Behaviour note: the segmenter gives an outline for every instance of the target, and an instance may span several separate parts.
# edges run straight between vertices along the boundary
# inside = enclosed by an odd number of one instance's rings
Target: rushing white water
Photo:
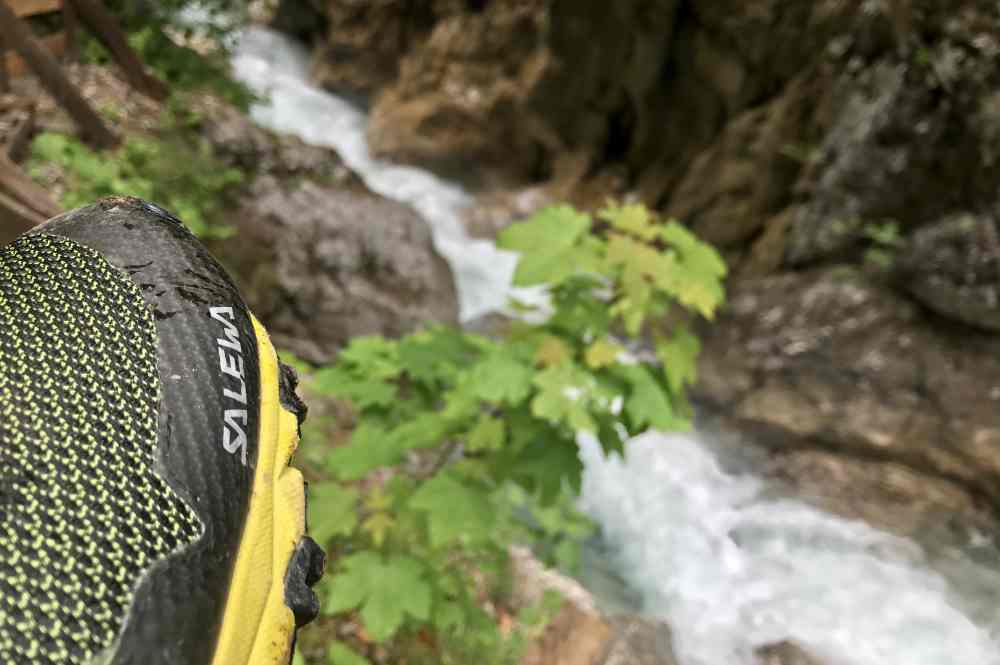
[[[977,625],[957,607],[963,604],[942,575],[930,569],[921,548],[861,523],[837,518],[795,500],[767,498],[764,484],[754,478],[726,473],[709,449],[692,436],[650,434],[630,441],[627,460],[604,460],[595,441],[584,442],[584,506],[600,523],[607,537],[618,546],[619,563],[641,587],[647,611],[668,618],[675,631],[676,645],[685,665],[717,665],[752,662],[752,647],[790,638],[835,665],[932,665],[1000,663],[998,645],[987,627]],[[998,581],[988,570],[970,570],[996,589]]]
[[[627,460],[605,460],[594,441],[582,440],[585,472],[583,506],[599,521],[626,578],[642,594],[645,610],[670,622],[683,665],[749,665],[755,647],[789,638],[837,665],[1000,665],[1000,612],[990,602],[1000,596],[999,576],[989,568],[959,561],[947,576],[914,544],[859,523],[837,518],[797,501],[770,498],[761,480],[724,471],[712,450],[696,437],[650,433],[629,443]],[[306,54],[286,38],[262,29],[249,29],[240,39],[232,62],[238,76],[269,99],[252,110],[256,121],[275,130],[295,134],[311,144],[333,147],[374,192],[413,205],[429,223],[438,249],[454,268],[464,320],[504,307],[516,258],[487,242],[468,239],[458,217],[470,200],[461,189],[426,172],[373,159],[365,143],[365,114],[344,100],[309,85]],[[955,575],[964,579],[963,595],[956,592]],[[984,587],[994,591],[974,600]]]
[[[261,29],[249,29],[242,36],[235,51],[233,65],[237,76],[257,91],[269,96],[270,103],[253,108],[253,119],[275,130],[294,134],[311,144],[334,148],[352,170],[359,174],[370,189],[385,197],[410,204],[431,224],[436,248],[449,263],[455,275],[462,321],[468,321],[488,312],[502,310],[506,305],[509,284],[516,264],[516,255],[497,249],[491,242],[468,238],[458,214],[470,201],[462,189],[420,169],[397,165],[373,158],[368,149],[365,132],[366,115],[349,102],[308,85],[308,59],[301,47],[279,34]]]

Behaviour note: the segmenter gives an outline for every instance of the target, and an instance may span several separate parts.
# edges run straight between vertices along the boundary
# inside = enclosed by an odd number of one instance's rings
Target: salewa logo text
[[[233,402],[240,405],[224,409],[223,420],[222,444],[227,453],[238,454],[243,466],[247,465],[247,442],[246,427],[248,423],[247,399],[242,346],[232,307],[211,307],[209,311],[211,317],[223,325],[223,337],[217,338],[219,361],[224,383],[223,395],[227,405]]]

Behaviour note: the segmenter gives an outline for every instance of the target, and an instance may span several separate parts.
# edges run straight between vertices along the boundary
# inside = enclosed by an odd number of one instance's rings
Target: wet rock
[[[917,305],[852,270],[832,269],[742,281],[732,288],[729,304],[714,326],[706,331],[696,395],[707,405],[719,411],[736,426],[757,436],[777,451],[817,450],[889,465],[897,465],[956,487],[969,496],[965,501],[944,500],[960,508],[971,503],[1000,505],[1000,338],[928,318]],[[933,482],[925,490],[934,496]]]
[[[212,251],[235,273],[254,312],[267,325],[278,346],[316,363],[325,362],[351,337],[366,334],[401,335],[428,321],[456,322],[457,304],[451,271],[434,250],[428,226],[411,208],[373,195],[332,149],[308,145],[295,137],[278,135],[259,127],[237,109],[207,97],[198,101],[204,119],[201,131],[219,158],[250,173],[253,178],[238,199],[243,202],[225,220],[237,231],[232,239],[211,241]]]
[[[937,313],[969,325],[988,330],[1000,331],[1000,226],[993,215],[978,216],[960,213],[928,226],[915,233],[898,255],[895,268],[895,275],[899,284],[919,301]]]
[[[331,28],[316,58],[323,82],[371,92],[370,144],[378,154],[456,173],[503,170],[514,182],[575,179],[581,188],[613,167],[623,174],[622,187],[614,187],[691,223],[707,240],[740,250],[736,273],[763,274],[783,267],[861,259],[866,225],[894,221],[907,232],[961,210],[984,210],[998,200],[995,183],[1000,175],[1000,85],[1000,7],[989,0],[963,0],[959,2],[832,0],[812,2],[717,0],[687,4],[671,0],[627,0],[610,4],[593,0],[418,0],[327,0],[321,4]]]
[[[331,32],[317,57],[320,80],[334,87],[351,87],[375,93],[371,133],[373,146],[384,155],[421,161],[487,163],[523,174],[549,176],[562,153],[582,150],[597,158],[606,150],[625,154],[635,132],[642,133],[634,143],[661,135],[661,123],[644,97],[658,95],[679,2],[672,0],[618,2],[610,5],[592,0],[489,0],[443,0],[356,2],[352,0],[326,0],[325,9]]]
[[[792,642],[784,641],[757,649],[756,654],[759,659],[759,665],[826,665],[811,655],[806,651]]]
[[[872,52],[868,57],[849,57],[826,94],[831,98],[831,122],[819,142],[817,159],[797,187],[802,203],[789,237],[787,261],[799,265],[828,259],[857,246],[865,223],[893,220],[909,230],[956,211],[992,206],[997,200],[997,188],[1000,114],[994,96],[1000,77],[995,66],[1000,36],[1000,10],[995,3],[966,1],[949,8],[916,2],[893,3],[906,15],[904,49]]]
[[[783,94],[766,104],[741,113],[726,125],[715,142],[696,156],[670,198],[667,212],[692,226],[703,239],[722,247],[740,246],[756,236],[771,217],[780,213],[804,164],[810,157],[805,141],[807,126],[821,88],[820,81],[810,72],[791,81]]]
[[[312,181],[288,182],[269,175],[258,178],[245,197],[246,203],[234,211],[227,221],[237,229],[235,238],[216,243],[212,250],[232,269],[256,315],[266,324],[277,345],[313,362],[325,362],[352,337],[370,334],[400,336],[428,322],[456,323],[457,303],[452,275],[445,261],[435,253],[427,224],[410,207],[383,199],[359,188],[324,185]]]
[[[456,13],[436,22],[428,37],[400,60],[399,78],[380,92],[373,107],[369,127],[369,141],[375,153],[407,161],[433,164],[447,171],[459,163],[487,164],[512,172],[528,172],[537,158],[534,146],[541,139],[538,128],[532,126],[534,114],[525,108],[523,99],[537,84],[546,67],[544,50],[540,49],[547,23],[545,13],[539,11],[541,2],[517,2],[502,0],[490,4],[484,12]]]
[[[314,56],[314,76],[320,84],[335,90],[366,93],[376,91],[396,78],[402,56],[423,41],[437,20],[463,8],[463,0],[361,0],[320,0],[317,4],[325,13],[327,27]]]
[[[320,3],[309,0],[279,0],[270,17],[264,18],[273,29],[292,35],[303,42],[312,44],[317,42],[325,36],[326,18],[320,8]]]
[[[996,517],[990,510],[980,505],[961,484],[927,473],[922,473],[901,463],[859,458],[847,453],[818,450],[785,450],[774,453],[765,468],[765,476],[781,482],[794,495],[835,514],[854,520],[862,520],[874,527],[936,547],[966,544],[973,528],[988,533],[996,528]]]
[[[525,607],[538,603],[546,591],[554,591],[563,598],[563,604],[542,635],[532,643],[522,660],[520,665],[678,665],[673,654],[669,627],[662,623],[634,616],[609,617],[602,614],[597,608],[593,598],[579,583],[552,570],[547,569],[524,548],[512,548],[511,553],[514,578],[514,602],[516,607]]]
[[[679,665],[674,657],[669,627],[661,622],[633,616],[634,617],[619,617],[612,620],[615,631],[615,636],[610,645],[601,665]]]
[[[197,100],[194,110],[202,115],[201,133],[212,147],[216,157],[233,166],[257,175],[272,175],[280,178],[305,177],[323,182],[362,188],[360,179],[348,169],[336,152],[331,149],[310,145],[291,135],[280,135],[265,129],[255,123],[242,111],[216,98],[202,97]]]

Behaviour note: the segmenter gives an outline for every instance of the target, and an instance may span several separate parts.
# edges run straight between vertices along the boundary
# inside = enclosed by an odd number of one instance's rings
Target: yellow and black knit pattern
[[[154,562],[197,539],[203,528],[195,513],[154,470],[159,392],[155,321],[137,286],[94,251],[62,237],[28,235],[0,250],[0,665],[84,663],[113,646],[140,577]]]

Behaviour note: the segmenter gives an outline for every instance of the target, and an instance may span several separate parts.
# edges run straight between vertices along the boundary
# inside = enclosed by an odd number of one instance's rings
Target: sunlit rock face
[[[351,337],[373,334],[399,336],[431,322],[455,323],[458,307],[453,274],[433,246],[431,233],[421,216],[410,206],[383,198],[372,192],[334,149],[309,144],[294,136],[266,130],[232,107],[205,99],[203,133],[221,159],[256,174],[226,219],[236,232],[236,239],[212,242],[212,249],[240,280],[249,305],[266,324],[279,346],[315,363],[328,362]]]
[[[707,328],[697,394],[703,401],[774,447],[802,483],[811,476],[818,485],[840,486],[841,507],[856,514],[889,517],[891,504],[914,511],[916,503],[969,514],[980,498],[1000,507],[1000,340],[995,335],[939,320],[885,285],[849,267],[741,281],[732,287],[729,306],[715,326]],[[921,518],[904,510],[898,514],[904,531],[919,530]],[[835,457],[806,457],[791,455],[809,449]],[[856,462],[837,466],[836,455]],[[865,511],[865,498],[881,508]],[[861,459],[866,472],[855,472],[854,464]]]
[[[717,0],[687,4],[676,0],[464,0],[378,1],[327,0],[315,4],[327,19],[315,33],[314,74],[327,87],[364,93],[372,109],[369,138],[375,154],[469,176],[474,171],[501,171],[513,182],[570,181],[578,188],[597,181],[603,194],[633,194],[692,225],[704,238],[731,250],[736,268],[756,274],[859,255],[866,244],[865,225],[893,220],[908,230],[960,211],[981,211],[997,200],[995,183],[1000,173],[1000,71],[994,66],[1000,50],[1000,7],[988,0],[963,0],[959,2],[832,0],[814,2]]]
[[[328,362],[339,348],[353,337],[374,334],[397,337],[431,322],[455,323],[458,312],[454,283],[448,264],[435,252],[429,230],[415,211],[404,205],[380,198],[360,188],[331,187],[313,182],[285,183],[274,177],[262,177],[254,183],[252,200],[235,210],[231,218],[239,237],[238,243],[222,243],[222,259],[229,259],[245,285],[253,309],[266,324],[279,345],[313,362]]]

